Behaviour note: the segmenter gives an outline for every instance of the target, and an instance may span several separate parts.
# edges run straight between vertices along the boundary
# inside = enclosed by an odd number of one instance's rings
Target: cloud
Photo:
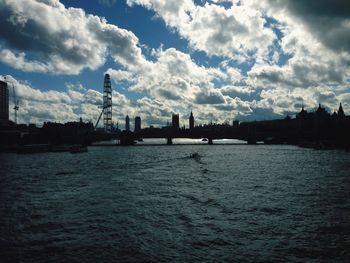
[[[193,56],[173,48],[164,49],[162,45],[157,49],[151,48],[152,61],[143,56],[138,38],[131,32],[108,23],[105,19],[87,14],[82,9],[67,8],[57,0],[21,0],[15,1],[3,0],[0,10],[0,61],[21,71],[58,74],[78,74],[85,69],[95,70],[103,65],[110,56],[118,65],[107,70],[113,79],[129,86],[128,92],[137,92],[140,99],[133,100],[118,92],[113,92],[113,105],[119,109],[113,112],[113,119],[123,125],[126,113],[132,118],[140,114],[144,125],[165,125],[171,118],[172,113],[180,113],[180,121],[187,124],[188,113],[193,110],[197,123],[206,123],[211,120],[221,122],[234,120],[256,120],[280,117],[298,112],[302,104],[310,109],[321,103],[331,110],[336,109],[341,100],[345,108],[350,105],[349,87],[350,71],[350,55],[348,44],[349,18],[344,1],[320,1],[320,6],[315,6],[316,1],[243,0],[225,1],[208,1],[200,5],[192,1],[129,0],[128,5],[141,5],[156,12],[157,17],[164,20],[169,29],[177,31],[180,37],[187,39]],[[24,82],[13,79],[21,101],[20,116],[23,122],[68,121],[82,119],[95,121],[99,114],[98,106],[102,104],[102,93],[77,84],[67,83],[64,91],[41,91]],[[204,51],[205,60],[213,56],[216,63],[200,63],[196,55],[204,52],[195,51]]]
[[[115,70],[111,68],[110,68],[105,72],[107,73],[114,79],[118,81],[118,80],[121,81],[126,80],[131,82],[133,80],[133,76],[131,72],[123,70]]]
[[[324,106],[331,112],[336,109],[339,105],[341,96],[336,95],[336,93],[330,88],[326,86],[318,86],[318,87],[306,89],[302,88],[298,88],[290,89],[279,88],[264,90],[260,93],[261,99],[257,103],[257,108],[272,109],[276,113],[282,116],[288,114],[292,114],[300,111],[301,107],[303,106],[309,110],[314,110],[316,106],[320,103]]]
[[[177,30],[180,35],[188,40],[190,45],[193,49],[203,51],[210,56],[236,57],[242,61],[249,59],[252,56],[262,57],[266,54],[270,45],[276,40],[276,36],[271,29],[264,26],[266,21],[262,14],[257,10],[250,9],[249,7],[235,3],[228,8],[220,5],[220,3],[207,3],[202,6],[195,5],[193,1],[183,1],[171,0],[167,1],[155,0],[129,0],[126,2],[130,5],[138,4],[153,10],[163,19],[168,26]]]
[[[188,40],[190,45],[194,50],[203,51],[209,56],[220,56],[226,59],[240,63],[249,62],[253,66],[248,72],[247,84],[255,89],[266,88],[274,88],[278,85],[288,88],[302,87],[307,88],[323,85],[344,85],[349,82],[350,74],[349,70],[350,60],[348,33],[350,28],[349,3],[344,0],[331,1],[271,0],[251,0],[231,1],[229,5],[224,1],[206,1],[201,5],[196,4],[192,1],[168,1],[152,0],[127,0],[128,5],[138,4],[153,10],[170,28],[174,28],[180,35]],[[226,68],[226,74],[231,74],[230,81],[235,82],[235,78],[242,79],[239,70],[235,68]],[[222,67],[227,67],[224,60]],[[285,58],[286,62],[280,64]]]
[[[55,74],[79,74],[84,68],[94,70],[104,64],[108,54],[112,56],[116,62],[126,67],[145,62],[138,44],[138,38],[131,32],[107,23],[105,19],[95,16],[86,14],[84,10],[76,8],[67,8],[57,0],[44,1],[28,0],[21,0],[15,1],[3,0],[0,9],[0,22],[1,26],[0,37],[1,61],[20,70],[32,72],[47,72]]]
[[[290,56],[287,62],[283,65],[264,63],[257,63],[252,67],[248,73],[247,84],[253,87],[268,89],[284,88],[287,92],[296,88],[303,88],[306,95],[309,90],[313,91],[321,86],[327,86],[334,90],[340,89],[349,85],[350,73],[349,67],[350,61],[350,56],[349,49],[344,46],[349,30],[345,30],[343,26],[349,25],[350,25],[350,20],[341,9],[346,7],[347,2],[343,1],[291,1],[265,0],[263,1],[244,1],[244,4],[250,5],[253,8],[258,8],[265,11],[267,15],[276,19],[276,27],[280,30],[282,34],[279,42],[282,52]],[[339,42],[339,45],[329,45],[328,34],[333,35],[332,41]],[[320,95],[319,102],[322,103],[324,98]],[[343,32],[338,36],[339,30]],[[342,23],[343,27],[337,24]]]
[[[163,18],[167,24],[172,27],[176,27],[180,24],[187,23],[191,19],[190,12],[196,7],[192,0],[170,0],[166,1],[160,0],[127,0],[127,4],[130,6],[137,5],[141,5],[149,9],[156,11],[159,17]]]
[[[37,61],[27,61],[25,57],[25,53],[21,52],[16,54],[10,50],[8,49],[4,49],[0,51],[0,61],[1,61],[6,64],[11,65],[13,68],[27,72],[37,72],[44,73],[50,71],[50,65]]]
[[[238,98],[245,101],[251,101],[260,99],[260,97],[259,95],[261,90],[256,89],[250,86],[236,86],[228,85],[220,88],[220,92],[225,96],[232,98]]]
[[[174,92],[173,92],[170,90],[163,89],[159,89],[157,92],[159,96],[160,97],[161,97],[171,100],[181,100],[181,97]]]
[[[214,90],[210,90],[206,93],[204,93],[202,92],[197,94],[195,99],[195,103],[202,104],[221,104],[225,103],[225,100],[223,96],[219,90],[216,90],[212,89]]]
[[[170,48],[166,50],[158,50],[156,61],[152,63],[149,63],[142,68],[139,68],[129,71],[133,77],[131,77],[132,82],[130,88],[132,91],[141,92],[145,92],[150,96],[154,98],[173,99],[171,100],[181,99],[183,103],[193,101],[196,93],[204,91],[209,87],[213,85],[212,81],[217,78],[224,78],[228,77],[224,73],[217,69],[200,66],[193,61],[190,56],[173,48]]]
[[[271,15],[278,13],[281,15],[288,14],[284,17],[290,17],[305,26],[308,31],[327,47],[339,52],[345,52],[350,54],[350,36],[348,33],[350,29],[350,2],[346,0],[337,0],[333,1],[323,0],[310,0],[306,1],[300,0],[263,0],[258,5],[266,8]]]

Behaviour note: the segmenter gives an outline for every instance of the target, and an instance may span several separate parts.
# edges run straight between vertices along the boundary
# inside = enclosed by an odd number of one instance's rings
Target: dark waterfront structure
[[[68,122],[64,124],[61,123],[45,122],[41,128],[37,127],[33,124],[26,125],[24,124],[16,124],[12,122],[5,128],[0,129],[0,151],[19,151],[23,146],[30,145],[32,146],[37,145],[46,145],[46,148],[49,150],[51,146],[64,145],[87,145],[98,138],[102,140],[105,138],[101,136],[97,137],[94,133],[94,125],[90,122],[86,123],[81,120],[76,122]]]
[[[192,113],[189,120],[190,124],[189,129],[179,127],[179,114],[172,114],[172,125],[160,128],[157,128],[152,126],[141,129],[141,118],[135,117],[135,127],[134,132],[130,132],[130,120],[128,115],[125,119],[125,131],[122,132],[118,129],[108,132],[96,130],[82,129],[82,122],[79,122],[78,128],[74,128],[75,126],[64,124],[50,124],[50,136],[47,136],[47,124],[44,124],[43,128],[38,128],[34,131],[28,131],[26,124],[22,130],[21,125],[14,125],[8,128],[4,127],[0,130],[0,135],[2,144],[14,148],[19,145],[45,143],[49,144],[83,142],[85,144],[105,140],[115,139],[122,145],[133,145],[138,141],[149,138],[166,138],[167,144],[172,145],[172,138],[181,138],[204,139],[210,144],[215,144],[215,140],[222,139],[236,139],[245,141],[249,144],[263,143],[268,144],[288,144],[321,149],[341,148],[350,150],[350,116],[345,115],[342,105],[340,103],[338,111],[332,114],[328,113],[320,104],[315,112],[309,112],[302,108],[295,118],[287,117],[283,119],[279,119],[263,121],[245,122],[233,121],[231,125],[227,123],[222,124],[212,123],[194,126],[194,118]],[[2,149],[8,149],[8,147],[2,147]]]
[[[189,129],[192,130],[194,129],[194,117],[192,111],[191,112],[189,119]]]
[[[179,114],[172,114],[172,128],[175,130],[179,129],[180,125],[179,124]]]
[[[315,112],[308,112],[302,107],[301,111],[297,114],[295,120],[290,120],[289,122],[294,124],[294,130],[297,134],[297,139],[302,142],[321,142],[324,144],[331,144],[336,143],[337,145],[346,144],[348,145],[349,139],[348,133],[350,128],[350,117],[345,116],[341,103],[339,106],[338,112],[334,112],[331,116],[320,104]]]
[[[125,119],[125,129],[126,131],[130,131],[130,120],[128,114]]]
[[[111,132],[112,130],[112,89],[110,76],[109,74],[105,74],[104,79],[103,102],[104,118],[104,128],[106,132]]]
[[[135,123],[133,124],[135,124],[134,128],[134,132],[139,132],[141,129],[141,118],[140,116],[136,116],[135,119]]]
[[[167,144],[171,144],[173,138],[194,138],[192,139],[206,138],[209,144],[215,144],[215,140],[220,139],[237,139],[246,141],[249,144],[255,144],[258,142],[268,144],[292,144],[307,147],[323,149],[334,148],[343,148],[350,149],[350,117],[345,115],[341,103],[338,111],[331,115],[320,105],[315,112],[307,112],[303,107],[295,118],[287,117],[283,119],[269,120],[265,121],[241,122],[234,120],[231,125],[225,124],[210,123],[205,125],[199,125],[192,128],[190,123],[190,129],[179,128],[177,114],[173,114],[172,119],[172,127],[154,128],[155,127],[142,129],[135,138],[167,138]]]
[[[8,124],[9,120],[9,91],[7,85],[7,83],[3,81],[0,81],[0,125],[4,125]]]
[[[233,120],[232,123],[232,127],[237,127],[235,128],[239,127],[239,121],[235,120]]]
[[[46,122],[41,129],[38,130],[36,136],[38,136],[42,143],[48,143],[53,145],[68,144],[89,144],[92,139],[91,138],[94,128],[92,123],[85,123],[81,120],[78,122],[68,122],[64,124],[58,123]],[[35,137],[33,138],[28,137],[25,143],[32,143],[35,141]]]

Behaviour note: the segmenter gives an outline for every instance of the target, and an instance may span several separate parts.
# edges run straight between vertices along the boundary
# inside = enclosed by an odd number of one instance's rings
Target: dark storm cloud
[[[346,0],[288,0],[286,1],[291,10],[292,10],[296,13],[301,13],[318,16],[334,17],[338,17],[349,18],[350,14],[350,1]]]
[[[247,101],[251,101],[255,99],[256,100],[260,99],[260,90],[255,90],[251,92],[248,93],[235,90],[231,90],[225,89],[227,90],[222,89],[221,91],[224,96],[228,96],[232,98],[238,97],[243,100]]]
[[[350,36],[349,32],[350,28],[350,0],[269,0],[271,6],[278,7],[285,7],[296,17],[297,17],[303,21],[314,35],[324,44],[330,48],[336,50],[350,52]]]
[[[331,91],[325,91],[321,92],[318,92],[315,94],[319,102],[326,103],[332,105],[333,103],[333,105],[338,103],[338,100],[335,93]]]
[[[162,89],[160,89],[157,91],[158,95],[159,95],[164,98],[172,100],[181,100],[181,97],[176,94],[175,93],[168,90]]]
[[[225,100],[222,94],[218,91],[213,90],[208,92],[199,93],[196,95],[195,102],[199,104],[218,104],[225,103]]]
[[[234,109],[233,106],[234,105],[228,104],[220,104],[213,106],[218,110],[226,112],[230,112]]]
[[[73,64],[79,64],[84,63],[90,55],[91,50],[83,50],[79,47],[75,46],[68,48],[63,43],[70,38],[73,33],[68,30],[63,30],[58,33],[50,33],[49,28],[42,24],[38,24],[36,21],[23,17],[6,6],[3,6],[0,10],[0,25],[1,23],[0,37],[8,47],[23,51],[30,51],[38,53],[43,59],[49,59],[49,55],[55,54],[68,61]]]

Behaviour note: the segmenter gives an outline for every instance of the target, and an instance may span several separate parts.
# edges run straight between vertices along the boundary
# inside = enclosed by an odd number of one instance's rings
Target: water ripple
[[[339,151],[316,151],[290,146],[266,146],[252,147],[240,145],[210,147],[206,145],[175,146],[167,147],[92,147],[86,155],[75,155],[60,153],[53,153],[37,155],[1,155],[0,198],[0,262],[197,262],[347,262],[350,257],[350,171],[349,154]]]

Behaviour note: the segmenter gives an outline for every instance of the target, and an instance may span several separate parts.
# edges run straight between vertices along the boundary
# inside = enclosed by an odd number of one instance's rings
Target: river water
[[[50,153],[27,155],[1,154],[0,197],[0,262],[208,262],[345,262],[350,260],[350,154],[342,151],[320,151],[293,146],[247,145],[217,145],[136,146],[126,147],[90,147],[88,153],[79,154],[61,153]],[[200,157],[190,158],[192,153],[198,153]]]

